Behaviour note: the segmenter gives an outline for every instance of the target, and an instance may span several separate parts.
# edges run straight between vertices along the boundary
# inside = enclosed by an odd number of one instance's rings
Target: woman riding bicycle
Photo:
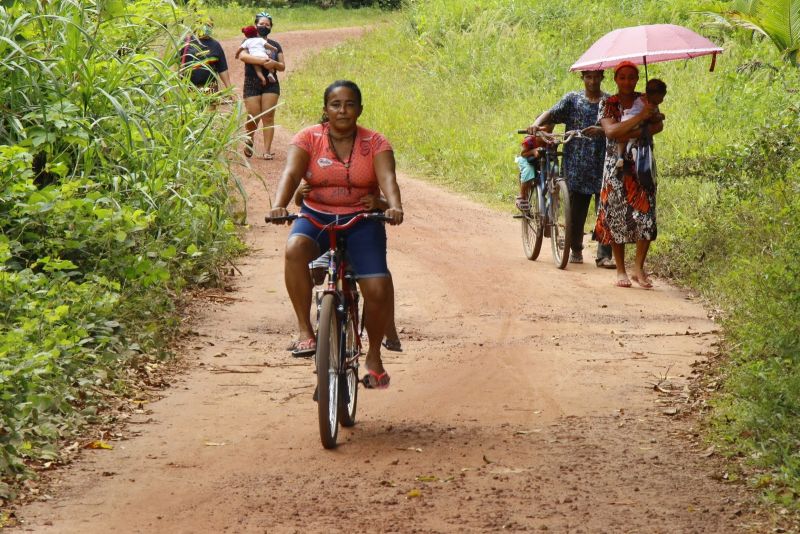
[[[275,203],[268,216],[279,217],[287,215],[286,207],[303,178],[311,188],[300,210],[325,223],[333,222],[338,216],[339,223],[364,210],[360,200],[364,195],[383,193],[389,205],[385,213],[391,224],[402,224],[403,214],[400,193],[395,174],[395,160],[391,146],[382,134],[356,125],[363,109],[360,89],[352,81],[338,80],[325,89],[322,122],[296,133],[287,154],[287,162],[278,184]],[[368,379],[373,387],[387,387],[390,378],[382,364],[380,353],[381,342],[391,316],[392,284],[386,260],[386,233],[382,223],[372,220],[362,220],[344,233],[350,262],[364,297],[365,325],[369,339],[369,348],[365,363],[368,373]],[[319,231],[306,219],[297,219],[293,224],[287,243],[285,257],[285,283],[298,320],[299,336],[298,349],[313,351],[316,342],[310,316],[312,283],[307,265],[328,248],[327,233]]]

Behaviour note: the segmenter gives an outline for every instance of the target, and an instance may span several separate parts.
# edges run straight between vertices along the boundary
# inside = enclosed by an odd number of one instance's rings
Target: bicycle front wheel
[[[553,189],[551,191],[550,214],[550,220],[552,224],[550,235],[552,251],[554,262],[559,269],[564,269],[567,265],[569,259],[571,235],[571,207],[567,185],[565,181],[560,179],[555,181]]]
[[[343,427],[353,427],[356,422],[356,414],[358,390],[358,357],[359,345],[357,337],[359,334],[356,330],[355,324],[358,313],[356,305],[354,318],[352,309],[347,312],[343,325],[342,340],[342,361],[343,371],[339,376],[339,385],[340,389],[338,411],[340,422]]]
[[[332,294],[325,294],[322,298],[319,315],[319,324],[317,336],[317,350],[315,355],[317,375],[318,409],[320,438],[324,448],[331,449],[336,447],[338,432],[339,369],[340,351],[340,332],[336,309],[336,297]]]
[[[521,219],[521,234],[524,252],[527,258],[532,261],[537,259],[540,252],[543,238],[543,219],[541,209],[539,202],[539,191],[540,185],[532,186],[528,199],[530,208]]]

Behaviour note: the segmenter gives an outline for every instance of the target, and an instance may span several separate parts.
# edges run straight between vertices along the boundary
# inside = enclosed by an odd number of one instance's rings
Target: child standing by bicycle
[[[528,135],[522,141],[520,155],[514,159],[519,168],[520,190],[519,195],[515,200],[515,206],[521,211],[527,211],[530,209],[529,198],[531,193],[531,189],[537,177],[537,172],[538,158],[540,155],[540,149],[546,145],[546,141],[541,137],[534,135]],[[547,125],[541,131],[552,132],[552,125]]]

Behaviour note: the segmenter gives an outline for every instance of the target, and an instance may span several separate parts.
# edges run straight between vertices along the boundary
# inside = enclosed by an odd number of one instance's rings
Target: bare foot
[[[641,287],[645,289],[652,289],[653,287],[652,281],[644,274],[639,275],[632,275],[630,279],[635,282]]]
[[[617,274],[617,279],[615,283],[616,287],[628,288],[632,285],[630,280],[626,274]]]

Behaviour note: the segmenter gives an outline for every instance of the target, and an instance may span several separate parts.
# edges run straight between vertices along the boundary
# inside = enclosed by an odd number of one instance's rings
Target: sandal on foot
[[[530,205],[527,199],[524,198],[520,196],[519,196],[515,198],[515,207],[521,211],[526,212],[530,210]]]
[[[387,372],[379,373],[369,369],[367,369],[367,375],[364,375],[361,381],[364,387],[368,389],[388,389],[390,382],[390,377]]]
[[[286,350],[291,352],[295,350],[297,347],[298,342],[299,344],[299,339],[293,339],[290,343],[286,348]]]
[[[637,275],[631,276],[631,280],[637,283],[641,287],[645,289],[652,289],[653,285],[651,281],[646,277],[639,278]]]
[[[268,160],[274,160],[275,154],[273,153],[263,153],[258,156],[259,159]]]
[[[291,352],[294,357],[307,356],[313,355],[316,351],[316,342],[315,338],[310,338],[303,341],[298,341],[295,346],[295,347]]]
[[[253,145],[253,140],[252,140],[248,138],[245,142],[244,153],[244,154],[247,158],[251,158],[254,154]]]
[[[624,278],[618,278],[615,283],[616,287],[626,288],[630,288],[632,285],[630,280],[626,277]]]
[[[402,352],[401,342],[399,339],[393,340],[386,338],[382,341],[382,346],[389,350],[389,351]]]

